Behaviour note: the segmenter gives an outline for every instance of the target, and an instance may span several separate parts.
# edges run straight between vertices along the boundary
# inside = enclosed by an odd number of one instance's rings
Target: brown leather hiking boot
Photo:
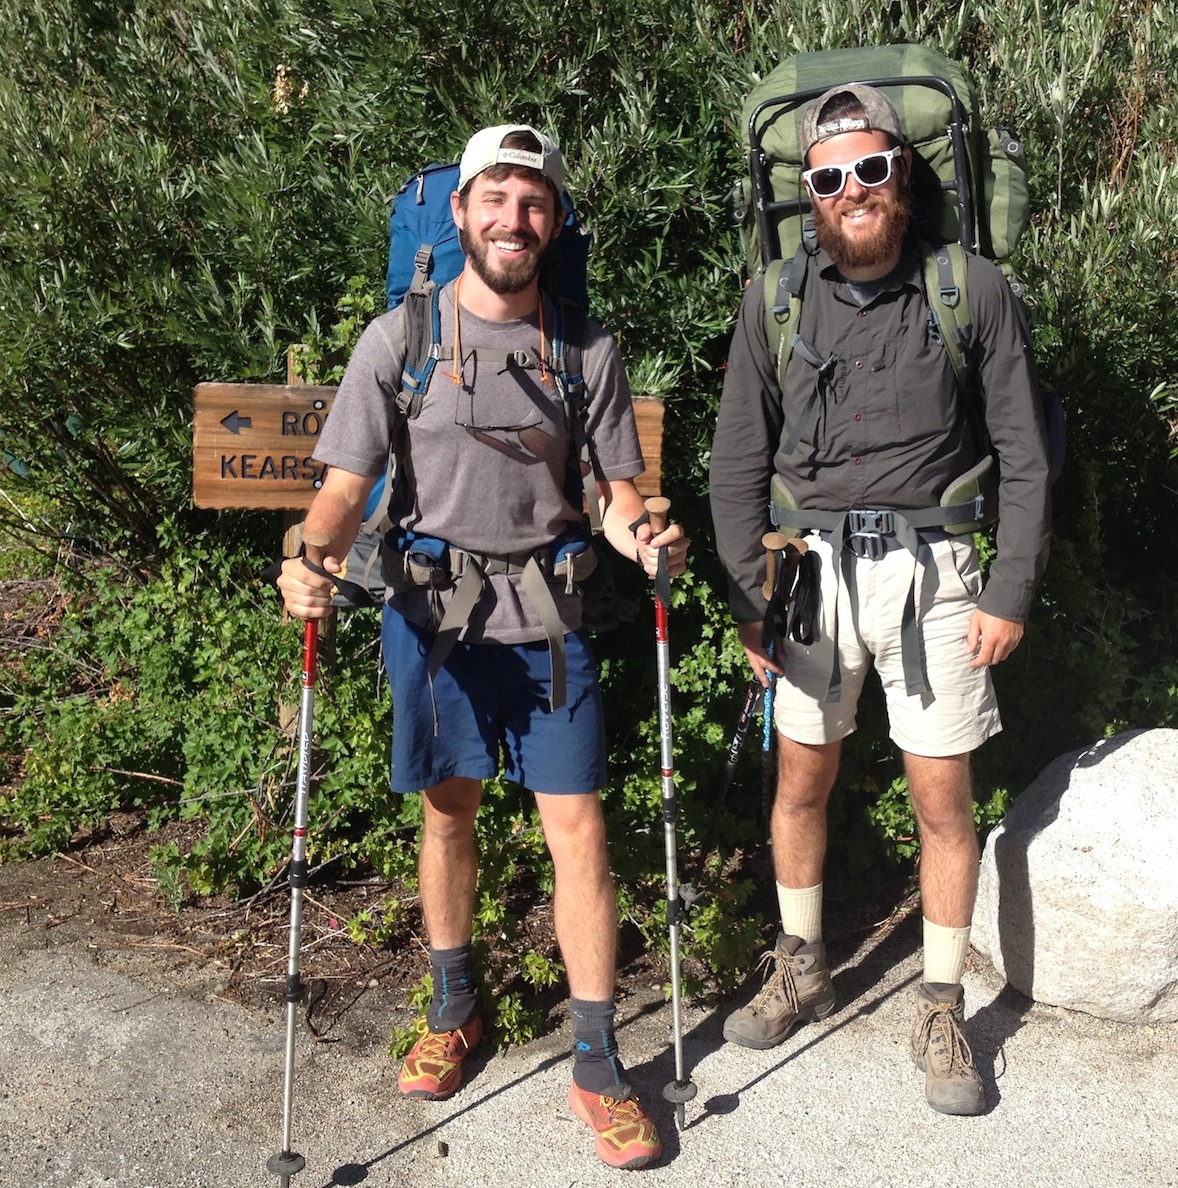
[[[767,974],[763,987],[748,1005],[732,1013],[725,1022],[723,1032],[725,1039],[738,1045],[758,1049],[770,1048],[784,1041],[795,1027],[807,1021],[824,1019],[834,1010],[835,1000],[825,949],[821,941],[805,945],[799,937],[779,934],[775,948],[763,953],[759,965]]]
[[[985,1092],[973,1060],[973,1054],[964,1033],[963,987],[959,984],[947,985],[921,983],[917,993],[917,1012],[910,1037],[910,1049],[914,1062],[926,1075],[926,1100],[935,1111],[952,1115],[978,1115],[984,1110]]]

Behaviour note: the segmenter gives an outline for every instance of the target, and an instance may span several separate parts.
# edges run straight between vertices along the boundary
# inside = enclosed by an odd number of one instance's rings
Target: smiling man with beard
[[[963,975],[978,873],[978,845],[972,810],[970,753],[1001,728],[989,668],[1014,652],[1047,558],[1049,539],[1048,461],[1035,371],[1023,312],[998,268],[983,258],[968,256],[967,287],[978,392],[961,392],[924,292],[923,247],[912,231],[908,188],[913,160],[894,107],[880,89],[858,84],[833,87],[806,109],[800,130],[817,245],[807,257],[800,322],[783,330],[794,342],[782,383],[768,342],[763,278],[747,286],[732,344],[711,458],[710,491],[717,545],[729,579],[729,598],[747,660],[765,685],[778,675],[774,713],[780,759],[771,834],[782,930],[763,962],[767,975],[762,991],[724,1023],[728,1041],[751,1048],[772,1048],[801,1023],[827,1017],[837,1005],[822,935],[823,870],[827,841],[826,806],[838,772],[841,743],[855,728],[858,696],[872,667],[883,684],[892,739],[901,751],[921,840],[924,979],[917,992],[910,1046],[932,1108],[951,1115],[982,1113],[986,1096],[964,1033]],[[805,536],[820,573],[822,608],[816,640],[766,640],[762,536],[771,499],[777,520]],[[991,442],[1000,460],[998,551],[984,582],[972,536],[947,513],[963,500],[954,494],[988,459]],[[985,433],[967,405],[980,406]]]
[[[382,644],[394,702],[391,791],[424,796],[418,879],[433,978],[433,998],[399,1074],[399,1090],[409,1097],[444,1100],[461,1088],[464,1059],[483,1033],[471,950],[478,861],[474,828],[484,780],[503,773],[533,792],[555,871],[554,923],[570,986],[575,1048],[569,1108],[594,1131],[597,1155],[614,1168],[645,1167],[662,1153],[658,1132],[629,1084],[613,1027],[617,913],[599,794],[606,777],[603,704],[574,576],[556,571],[557,551],[582,525],[582,475],[552,352],[558,307],[540,285],[541,264],[563,221],[564,160],[554,141],[531,127],[510,124],[478,131],[464,149],[451,208],[466,257],[463,270],[438,296],[441,353],[418,415],[408,418],[396,408],[408,351],[406,305],[383,315],[367,328],[350,361],[314,455],[330,469],[306,516],[305,528],[331,540],[321,570],[291,558],[278,579],[288,612],[315,620],[331,614],[333,581],[360,525],[369,491],[385,470],[391,443],[400,441],[381,562],[391,594],[383,610]],[[654,537],[633,479],[644,470],[629,388],[617,346],[601,327],[586,318],[581,360],[588,402],[586,423],[605,536],[620,554],[655,576],[662,551],[672,575],[683,572],[688,542],[676,524]],[[504,1129],[525,1154],[531,1141],[526,1118],[511,1118]],[[473,573],[477,595],[458,616]],[[559,645],[564,671],[560,681],[553,650]]]

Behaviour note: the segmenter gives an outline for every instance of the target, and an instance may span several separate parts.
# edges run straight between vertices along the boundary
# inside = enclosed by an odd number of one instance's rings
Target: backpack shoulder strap
[[[582,361],[586,329],[586,311],[574,302],[559,298],[554,300],[555,318],[552,347],[553,357],[550,362],[566,408],[566,416],[572,432],[573,448],[570,464],[577,468],[592,532],[597,533],[602,530],[592,443],[587,427],[589,396],[583,373]]]
[[[396,401],[397,409],[411,420],[419,414],[437,359],[437,348],[440,338],[439,287],[431,282],[426,282],[422,286],[413,288],[406,293],[403,305],[406,319],[406,351],[400,389]]]
[[[785,372],[800,332],[800,322],[809,255],[806,246],[801,244],[790,261],[779,259],[771,260],[764,273],[764,320],[769,349],[776,362],[776,372],[779,388],[784,390]]]
[[[946,350],[960,389],[964,392],[969,391],[974,381],[972,355],[973,332],[966,279],[966,252],[959,243],[934,245],[921,241],[922,268],[925,290],[930,312],[930,329]]]

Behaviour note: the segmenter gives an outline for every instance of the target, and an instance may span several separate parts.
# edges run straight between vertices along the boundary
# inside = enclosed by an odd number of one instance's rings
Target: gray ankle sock
[[[433,979],[433,997],[427,1013],[427,1025],[431,1031],[439,1032],[459,1029],[471,1021],[477,1012],[477,993],[474,979],[471,942],[452,949],[428,949]]]
[[[594,1002],[570,998],[570,1009],[574,1022],[574,1057],[573,1080],[580,1089],[590,1093],[604,1094],[621,1099],[629,1096],[631,1090],[626,1078],[625,1070],[619,1058],[614,1026],[615,1008],[613,1000]]]

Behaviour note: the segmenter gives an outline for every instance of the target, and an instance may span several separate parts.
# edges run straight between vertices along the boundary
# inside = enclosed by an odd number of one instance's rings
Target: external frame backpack
[[[765,326],[780,383],[797,347],[808,256],[817,249],[802,172],[801,119],[807,104],[838,83],[867,83],[884,91],[894,104],[912,149],[911,192],[914,225],[922,244],[922,270],[934,336],[945,346],[961,393],[977,413],[965,254],[984,254],[998,265],[1020,299],[1024,288],[1014,275],[1009,258],[1030,221],[1026,162],[1020,141],[1004,130],[983,129],[977,92],[959,65],[928,45],[896,44],[887,46],[802,53],[784,61],[753,89],[742,107],[741,133],[750,171],[736,193],[738,219],[747,227],[747,274],[765,276]],[[949,524],[949,531],[969,531],[992,519],[997,509],[992,475],[971,476],[971,480],[950,494],[954,503],[975,499],[978,513]],[[1066,450],[1063,408],[1056,392],[1041,386],[1053,482],[1062,470]]]

